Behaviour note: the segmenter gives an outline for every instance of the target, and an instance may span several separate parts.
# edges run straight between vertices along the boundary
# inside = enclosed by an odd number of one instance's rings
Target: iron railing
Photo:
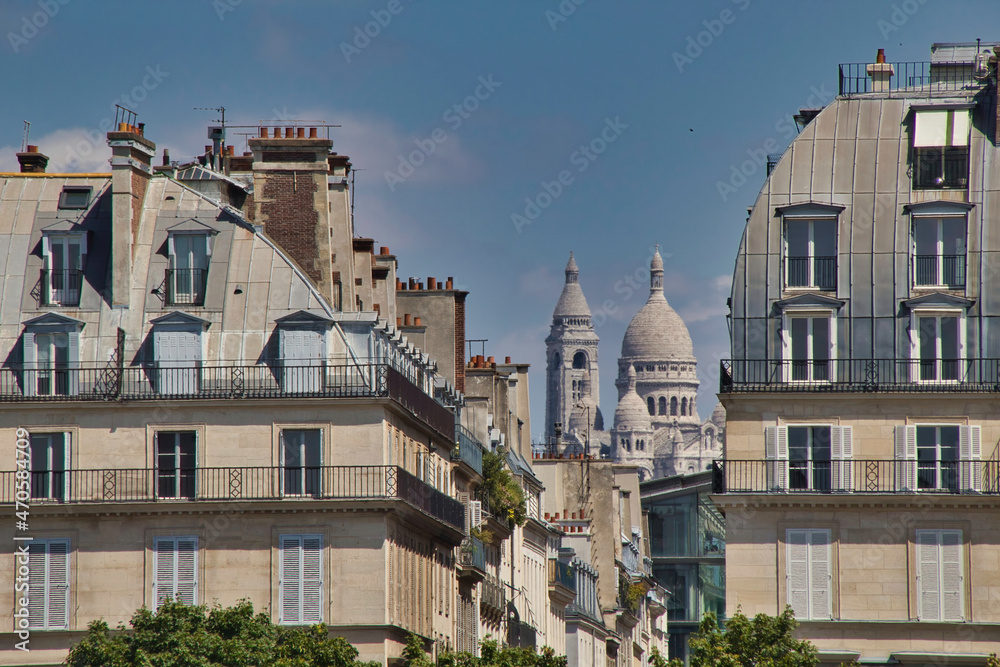
[[[486,572],[485,549],[483,542],[479,539],[474,537],[468,536],[463,541],[459,551],[459,564],[464,568],[469,568],[476,569],[482,572]]]
[[[884,86],[874,85],[868,71],[870,63],[847,63],[839,65],[839,96],[851,96],[881,91],[891,97],[904,97],[908,95],[943,93],[965,90],[975,90],[986,86],[985,72],[977,70],[973,63],[944,65],[924,61],[888,63],[893,73]]]
[[[208,269],[167,269],[165,275],[165,302],[169,305],[192,305],[199,306],[204,305],[207,283]]]
[[[794,392],[821,393],[864,392],[937,392],[1000,393],[1000,359],[862,359],[843,358],[827,360],[775,360],[765,359],[721,360],[720,365],[720,393]]]
[[[913,167],[913,188],[918,189],[931,189],[964,188],[968,185],[969,169],[969,154],[968,145],[958,147],[918,147],[914,148]]]
[[[576,574],[575,569],[571,565],[555,559],[549,559],[548,583],[551,585],[558,585],[575,593],[576,589]]]
[[[66,504],[229,501],[364,499],[398,499],[460,530],[464,530],[464,507],[460,502],[435,489],[403,469],[395,466],[329,466],[307,467],[266,466],[262,467],[206,467],[191,469],[85,469],[48,472],[32,471],[31,491],[28,497],[17,489],[16,471],[0,471],[0,504],[31,501],[38,504],[49,502]]]
[[[41,272],[41,300],[44,305],[74,307],[79,305],[81,290],[83,282],[83,271],[78,269],[52,270],[44,268]]]
[[[482,475],[483,459],[483,447],[475,436],[467,429],[459,424],[455,426],[457,446],[452,452],[452,459],[462,461],[472,468],[478,474]]]
[[[966,280],[966,255],[916,255],[915,260],[915,285],[920,286],[945,286],[951,288],[961,288],[965,286]]]
[[[505,585],[498,579],[488,575],[481,583],[480,588],[480,602],[482,613],[506,614],[507,598]]]
[[[882,494],[911,493],[949,494],[970,493],[1000,495],[1000,461],[962,460],[919,461],[915,460],[865,460],[854,459],[843,461],[725,460],[713,462],[712,484],[714,493],[825,493]]]
[[[837,256],[794,257],[785,258],[787,270],[786,278],[788,287],[812,287],[824,290],[831,290],[836,289],[837,279]]]

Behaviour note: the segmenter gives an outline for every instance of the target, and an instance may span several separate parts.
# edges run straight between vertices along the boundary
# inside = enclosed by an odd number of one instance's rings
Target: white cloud
[[[104,134],[95,129],[90,130],[80,127],[57,130],[40,137],[31,136],[28,143],[39,146],[39,151],[51,158],[46,171],[54,173],[60,172],[71,173],[106,173],[110,171],[110,150],[106,143]],[[19,165],[14,154],[20,151],[20,146],[0,146],[0,171],[19,171]]]

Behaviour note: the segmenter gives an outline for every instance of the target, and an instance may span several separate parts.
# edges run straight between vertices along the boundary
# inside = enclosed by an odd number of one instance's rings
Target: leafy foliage
[[[671,663],[661,654],[656,646],[653,646],[650,653],[649,662],[650,667],[669,667]]]
[[[464,652],[443,652],[438,657],[435,667],[567,667],[567,658],[563,656],[556,656],[554,650],[548,646],[544,647],[538,652],[531,648],[520,648],[501,646],[494,639],[481,641],[480,648],[481,658]],[[417,637],[411,634],[404,652],[405,667],[426,667],[431,664],[422,647],[423,642]]]
[[[700,624],[699,631],[689,642],[692,653],[690,663],[692,667],[816,667],[819,661],[816,649],[808,640],[796,640],[792,634],[797,624],[790,606],[786,606],[783,613],[775,617],[760,613],[750,620],[740,610],[726,622],[725,630],[720,629],[714,613],[706,613]],[[680,667],[681,661],[675,660],[670,663],[671,667]]]
[[[482,488],[491,512],[500,519],[519,526],[523,525],[527,516],[526,501],[523,490],[510,473],[506,466],[506,456],[504,448],[498,448],[496,452],[485,451],[483,457],[483,473],[484,481]]]
[[[155,614],[144,607],[137,611],[130,620],[131,632],[122,625],[113,633],[102,619],[89,624],[88,634],[70,652],[65,664],[72,667],[376,667],[379,663],[364,663],[357,661],[358,651],[342,637],[331,638],[324,624],[307,627],[276,626],[265,613],[255,614],[251,602],[244,600],[229,608],[184,605],[176,602],[165,602]]]

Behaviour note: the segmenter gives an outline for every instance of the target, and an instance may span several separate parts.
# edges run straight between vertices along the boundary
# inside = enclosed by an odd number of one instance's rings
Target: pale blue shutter
[[[323,618],[322,608],[323,600],[322,555],[322,540],[320,536],[307,535],[302,537],[302,614],[301,618],[304,623],[313,624],[322,622]]]
[[[26,330],[23,334],[22,341],[22,347],[23,365],[24,369],[22,381],[23,385],[22,389],[25,396],[34,396],[37,392],[37,378],[35,370],[36,360],[36,354],[35,333]]]
[[[280,540],[279,605],[279,623],[293,624],[302,622],[301,611],[302,606],[301,587],[302,553],[300,536],[282,536]]]

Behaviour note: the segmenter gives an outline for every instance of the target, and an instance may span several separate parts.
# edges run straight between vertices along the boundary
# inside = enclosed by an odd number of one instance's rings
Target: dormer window
[[[913,217],[914,274],[914,286],[933,287],[952,289],[964,289],[966,282],[966,219],[964,215],[947,217]]]
[[[332,326],[332,320],[304,311],[300,311],[276,320],[281,368],[282,391],[289,393],[319,393],[325,389],[325,368],[328,356],[326,334]]]
[[[42,271],[42,300],[45,305],[54,306],[79,306],[83,279],[83,268],[87,252],[86,233],[76,233],[51,233],[43,234],[42,247],[44,267]]]
[[[84,210],[88,208],[92,196],[93,188],[88,186],[65,186],[61,192],[58,205],[58,209],[71,210]]]
[[[796,288],[809,288],[821,290],[836,290],[837,248],[837,218],[804,218],[786,217],[785,222],[785,270],[787,287]]]
[[[207,282],[209,260],[211,256],[211,235],[207,233],[189,232],[171,232],[168,238],[168,247],[170,266],[166,275],[166,305],[187,305],[200,306],[204,305]]]
[[[968,109],[927,109],[915,111],[914,119],[913,168],[913,188],[920,189],[966,188],[968,183],[969,156],[970,113]]]
[[[58,396],[75,395],[79,393],[80,332],[84,325],[81,321],[54,313],[49,313],[23,323],[25,328],[22,338],[22,349],[24,365],[23,390],[25,396]]]

